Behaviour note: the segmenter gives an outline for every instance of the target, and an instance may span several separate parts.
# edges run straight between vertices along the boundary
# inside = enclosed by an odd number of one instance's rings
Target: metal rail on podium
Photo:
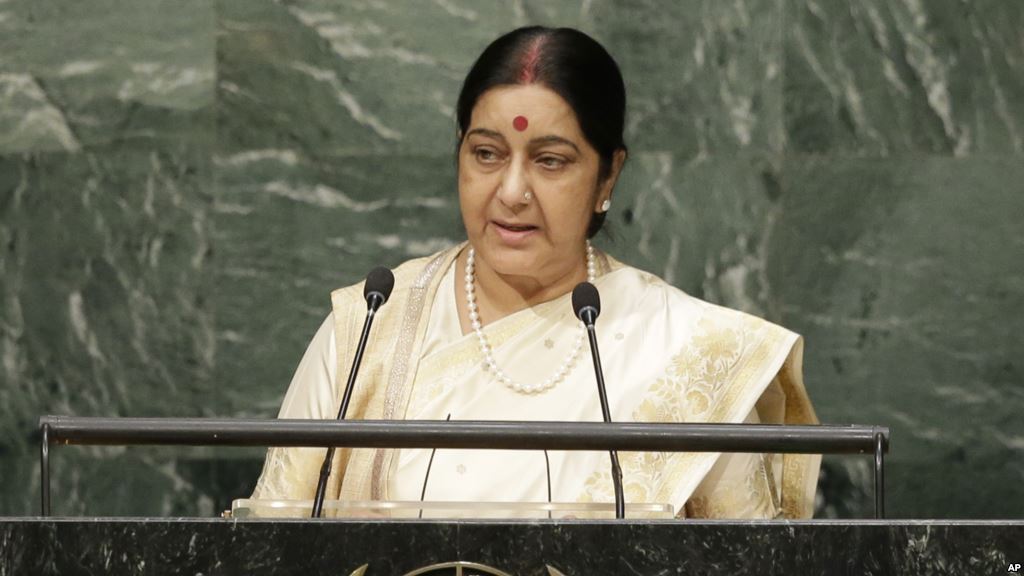
[[[875,518],[884,518],[884,457],[889,448],[889,428],[877,426],[837,425],[802,426],[743,424],[469,421],[355,420],[339,421],[317,420],[191,418],[115,418],[64,416],[42,416],[39,421],[41,436],[41,514],[50,516],[50,448],[54,445],[147,445],[382,448],[403,449],[424,448],[469,449],[672,452],[872,454],[874,459]]]

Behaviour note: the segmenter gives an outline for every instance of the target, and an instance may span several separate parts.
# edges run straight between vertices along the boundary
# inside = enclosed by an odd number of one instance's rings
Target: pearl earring
[[[606,212],[610,211],[611,203],[610,199],[607,199],[602,203],[600,211],[602,212]]]

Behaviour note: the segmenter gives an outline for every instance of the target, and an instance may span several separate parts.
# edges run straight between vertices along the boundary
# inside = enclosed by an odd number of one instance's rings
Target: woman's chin
[[[540,258],[539,250],[529,247],[509,246],[499,242],[489,242],[484,250],[477,249],[477,259],[483,258],[491,269],[495,272],[502,275],[525,276],[535,275],[538,270]]]

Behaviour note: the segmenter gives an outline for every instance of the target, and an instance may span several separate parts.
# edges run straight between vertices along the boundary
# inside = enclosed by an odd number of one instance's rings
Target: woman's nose
[[[498,199],[504,204],[510,207],[514,207],[527,204],[529,199],[532,195],[528,179],[524,169],[517,163],[510,163],[506,169],[497,192]]]

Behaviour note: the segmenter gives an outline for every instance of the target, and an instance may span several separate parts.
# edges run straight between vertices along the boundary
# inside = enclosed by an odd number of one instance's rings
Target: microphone
[[[600,313],[601,308],[599,293],[596,287],[588,282],[581,282],[574,289],[572,293],[572,303],[575,315],[584,323],[587,331],[595,372],[604,423],[612,423],[611,416],[599,353],[595,327],[596,320]],[[616,519],[624,519],[624,498],[622,484],[622,475],[616,450],[610,450],[611,468],[615,497]]]
[[[364,286],[364,296],[368,305],[368,309],[374,312],[388,299],[393,289],[395,280],[392,272],[387,267],[379,266],[371,270],[367,276]]]
[[[369,272],[365,281],[363,294],[367,304],[367,313],[338,413],[336,420],[344,420],[350,402],[356,378],[366,346],[371,326],[377,310],[387,301],[394,287],[394,275],[388,268],[378,266]],[[335,450],[332,445],[328,450],[322,465],[314,499],[311,518],[317,518],[321,517],[327,482]]]
[[[599,293],[595,286],[588,282],[581,282],[574,289],[572,293],[572,304],[576,317],[580,319],[588,328],[593,328],[601,308]]]

